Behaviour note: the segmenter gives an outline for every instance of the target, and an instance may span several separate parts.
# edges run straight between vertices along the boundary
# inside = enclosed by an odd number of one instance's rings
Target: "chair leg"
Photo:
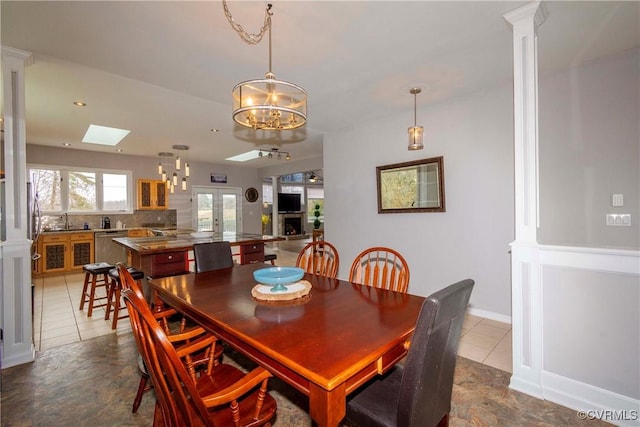
[[[115,287],[116,289],[116,284],[115,280],[111,280],[108,284],[107,291],[107,299],[105,311],[106,311],[104,320],[109,320],[112,307],[113,304],[112,301]]]
[[[449,423],[449,415],[447,412],[439,422],[437,425],[437,427],[448,427]]]
[[[136,413],[141,403],[141,400],[144,392],[151,388],[147,388],[147,383],[149,378],[150,377],[146,374],[141,373],[141,377],[138,389],[134,400],[132,409],[132,413]]]
[[[112,329],[117,329],[117,323],[120,318],[120,309],[121,289],[119,283],[114,283],[113,286],[115,289],[113,293],[114,300],[112,304],[113,306],[113,310]]]
[[[83,310],[86,298],[89,281],[90,274],[89,273],[85,273],[85,278],[84,280],[82,293],[80,305],[79,310]]]
[[[89,304],[87,316],[90,317],[92,316],[94,300],[95,298],[96,286],[97,278],[98,274],[92,274],[92,281],[90,293],[89,298]]]

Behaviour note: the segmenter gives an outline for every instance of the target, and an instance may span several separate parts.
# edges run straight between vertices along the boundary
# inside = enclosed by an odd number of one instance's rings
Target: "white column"
[[[4,187],[5,193],[5,218],[6,240],[1,243],[2,271],[1,297],[3,338],[1,355],[1,367],[5,368],[32,361],[35,357],[32,326],[31,265],[31,242],[28,230],[27,187],[25,120],[25,88],[24,71],[26,63],[32,58],[30,53],[2,46],[1,50],[2,62],[2,82],[4,113],[4,164],[6,180]]]
[[[511,244],[512,254],[512,297],[513,373],[511,378],[510,387],[537,397],[543,398],[540,376],[542,368],[543,343],[542,318],[542,295],[537,231],[539,217],[538,194],[538,122],[537,27],[543,23],[547,16],[546,7],[539,1],[535,1],[506,14],[504,17],[513,27],[514,110],[515,198],[515,232],[516,240]]]
[[[278,176],[271,176],[272,184],[272,193],[273,197],[272,208],[272,236],[279,236],[279,225],[278,204],[278,199],[277,195],[279,190]]]

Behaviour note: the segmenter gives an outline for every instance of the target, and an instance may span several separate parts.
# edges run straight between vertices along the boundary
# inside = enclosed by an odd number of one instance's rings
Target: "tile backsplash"
[[[110,218],[111,228],[116,228],[118,221],[121,221],[123,228],[147,227],[156,227],[161,228],[172,227],[176,227],[177,223],[177,214],[175,209],[169,209],[165,210],[135,210],[133,214],[111,214],[107,215],[87,214],[68,214],[69,229],[81,229],[86,222],[90,229],[102,229],[102,218],[106,216]],[[42,227],[43,231],[50,229],[60,229],[64,228],[64,216],[60,216],[42,215]]]

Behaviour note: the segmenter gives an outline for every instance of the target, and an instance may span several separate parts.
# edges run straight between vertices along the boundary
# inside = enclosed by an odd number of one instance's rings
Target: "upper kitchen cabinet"
[[[149,209],[162,210],[167,209],[168,204],[166,183],[161,180],[139,179],[137,187],[137,209]]]

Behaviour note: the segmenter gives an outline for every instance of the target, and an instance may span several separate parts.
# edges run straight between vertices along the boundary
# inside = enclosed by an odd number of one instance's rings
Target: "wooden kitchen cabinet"
[[[45,235],[41,236],[40,241],[41,265],[37,267],[37,271],[44,274],[69,272],[70,271],[81,270],[83,265],[94,262],[94,236],[93,232],[79,233],[68,233],[60,232],[52,235]]]
[[[167,188],[165,181],[159,180],[139,179],[137,187],[137,208],[141,210],[145,209],[154,210],[163,210],[168,208]]]
[[[148,229],[132,229],[128,230],[128,237],[147,237],[150,235]]]

